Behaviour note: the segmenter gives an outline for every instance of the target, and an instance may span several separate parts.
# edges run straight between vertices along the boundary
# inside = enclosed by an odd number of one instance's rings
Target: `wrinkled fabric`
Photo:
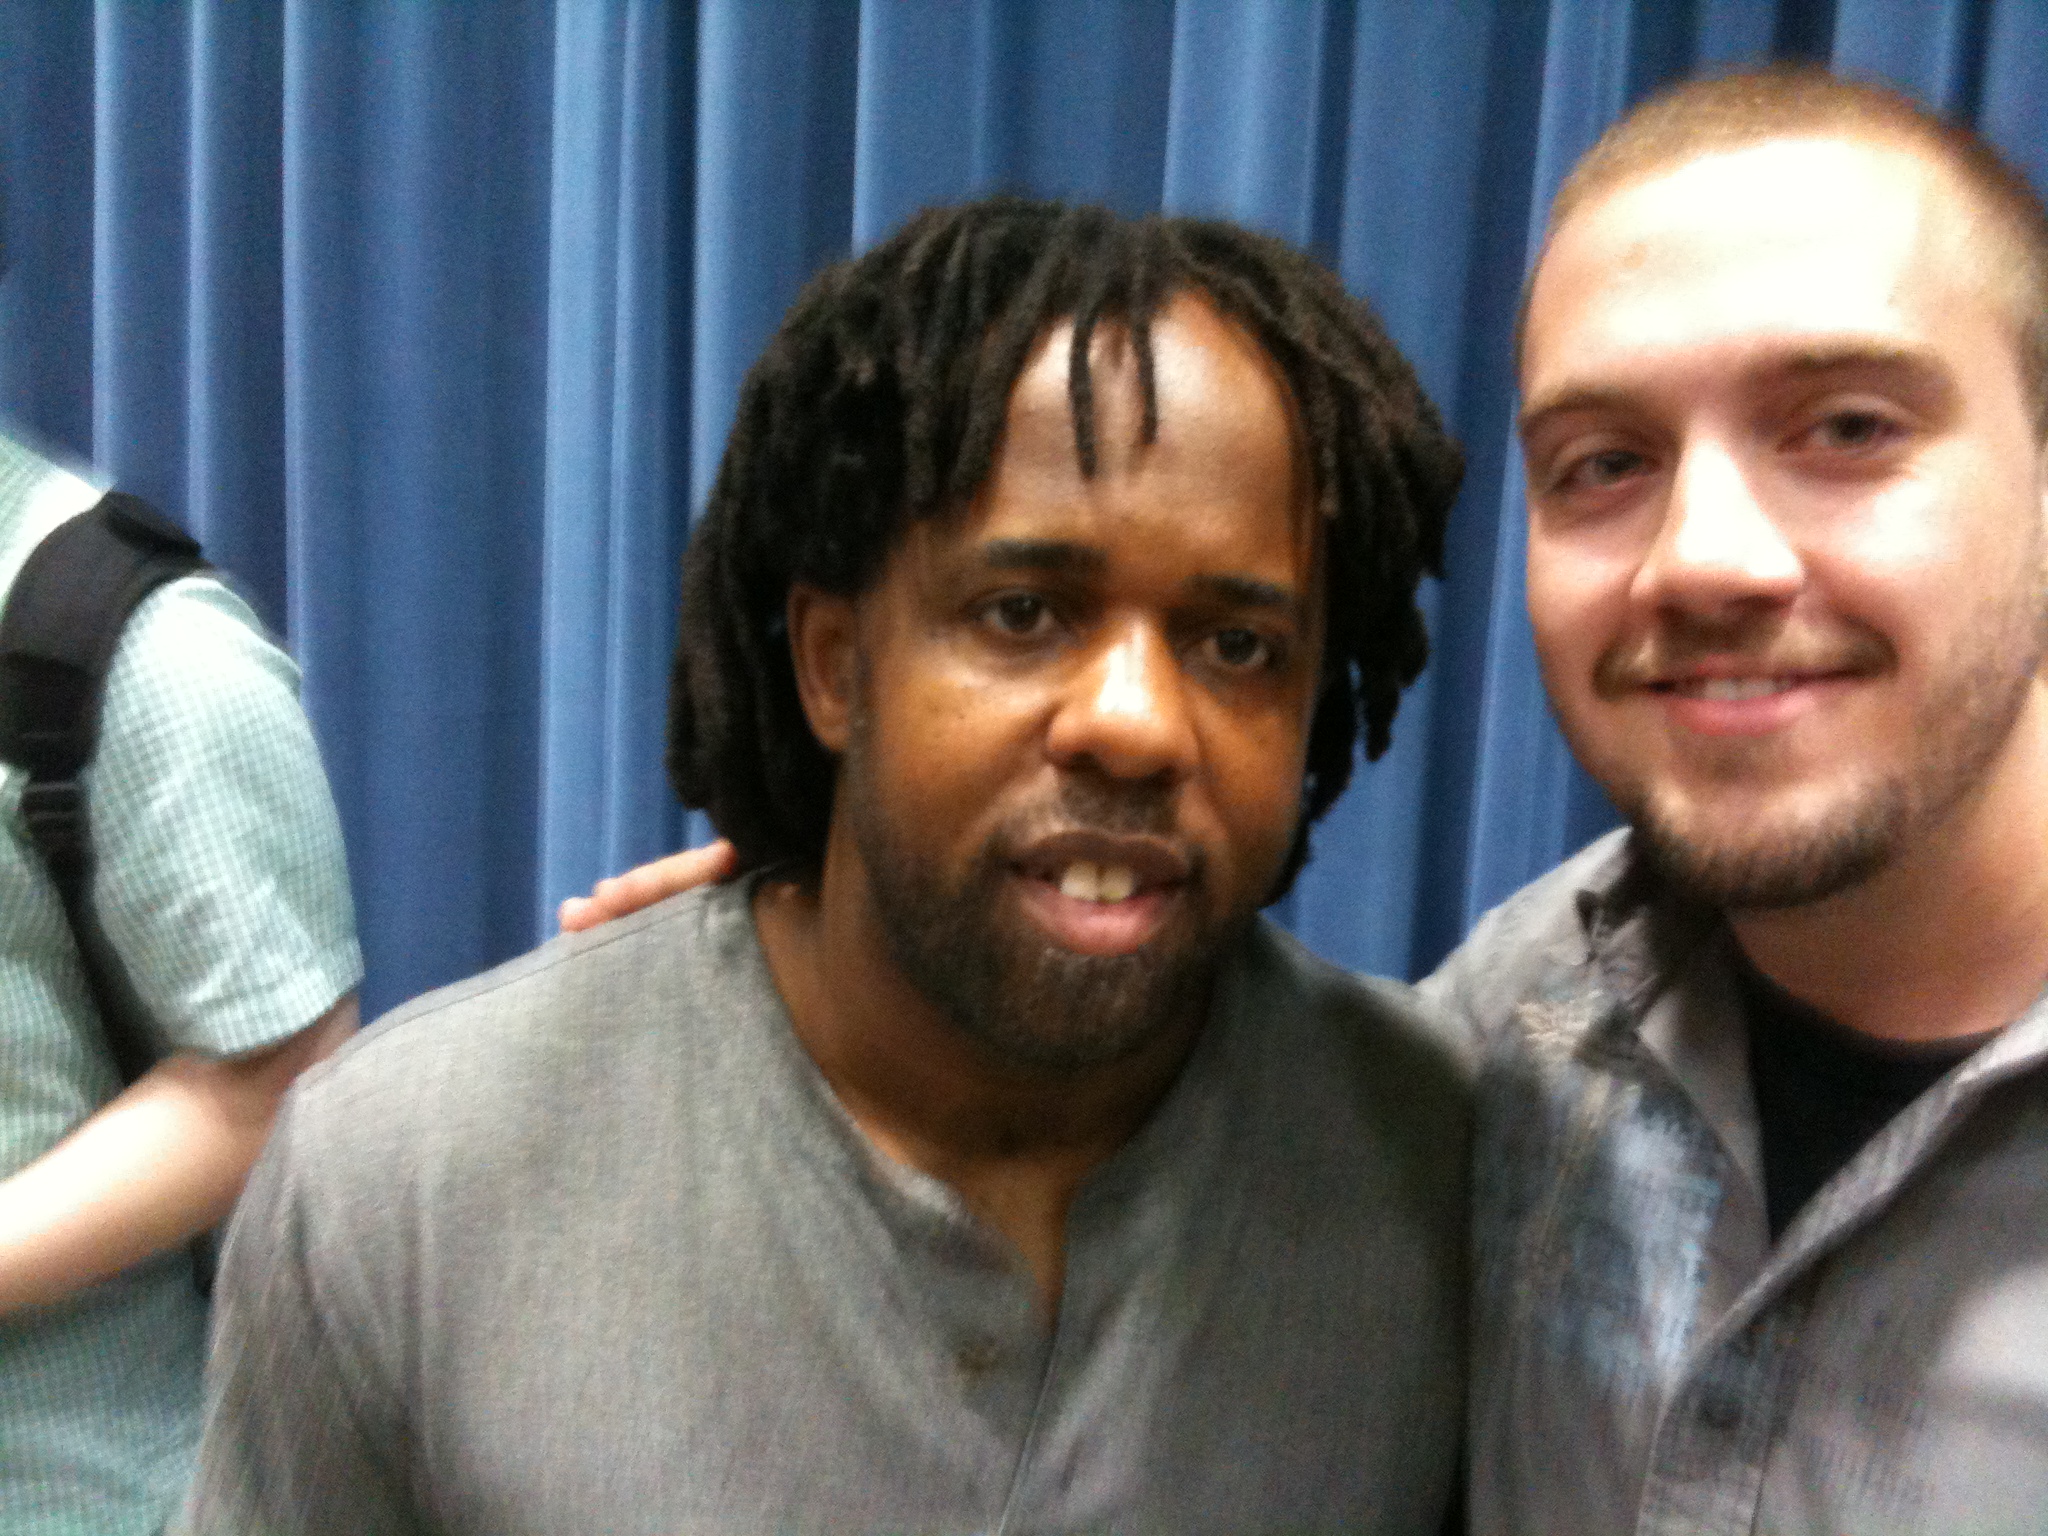
[[[1134,1138],[1085,1182],[1070,1213],[1065,1292],[1050,1325],[1023,1257],[947,1187],[875,1153],[799,1047],[758,946],[746,884],[680,897],[413,1004],[301,1079],[237,1215],[224,1258],[208,1422],[190,1528],[208,1534],[735,1532],[1435,1532],[1454,1491],[1462,1396],[1466,1083],[1399,985],[1347,978],[1263,925],[1228,959],[1210,1022],[1175,1085]]]
[[[1795,1533],[2039,1532],[2048,1516],[2048,1006],[2041,1002],[1927,1091],[1829,1181],[1772,1246],[1766,1229],[1756,1117],[1722,921],[1670,899],[1632,860],[1626,832],[1605,838],[1489,915],[1424,989],[1474,1035],[1481,1065],[1475,1124],[1472,1517],[1475,1532]]]

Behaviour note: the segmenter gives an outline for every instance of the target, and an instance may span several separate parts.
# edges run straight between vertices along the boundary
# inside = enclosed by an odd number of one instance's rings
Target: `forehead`
[[[1275,361],[1252,335],[1200,295],[1184,292],[1167,301],[1148,328],[1158,427],[1153,444],[1142,442],[1142,399],[1134,338],[1123,324],[1098,325],[1091,337],[1089,354],[1099,473],[1128,473],[1160,447],[1173,457],[1193,455],[1211,461],[1233,481],[1263,489],[1276,474],[1291,478],[1299,468],[1299,424],[1289,388]],[[1070,371],[1073,323],[1063,319],[1040,336],[1008,399],[1004,450],[1026,449],[1054,460],[1073,453]]]
[[[1531,400],[1612,354],[1640,356],[1705,347],[1862,336],[1904,346],[1933,339],[1957,305],[1985,308],[1992,303],[1976,263],[1963,259],[1969,215],[1940,172],[1912,152],[1880,144],[1823,138],[1774,140],[1699,158],[1622,185],[1575,211],[1553,237],[1532,285],[1523,360],[1524,392]]]
[[[1009,397],[1004,430],[987,479],[963,518],[945,520],[950,533],[969,538],[1064,538],[1098,544],[1142,542],[1153,555],[1291,567],[1313,540],[1312,498],[1305,446],[1291,393],[1277,365],[1252,336],[1199,296],[1182,294],[1169,302],[1152,321],[1150,340],[1157,427],[1151,442],[1143,440],[1144,405],[1134,340],[1122,325],[1099,327],[1090,341],[1096,473],[1084,476],[1076,444],[1070,389],[1071,322],[1061,322],[1041,336]]]

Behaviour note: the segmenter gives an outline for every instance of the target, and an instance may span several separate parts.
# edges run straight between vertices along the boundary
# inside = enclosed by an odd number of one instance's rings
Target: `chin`
[[[1894,786],[1886,786],[1816,816],[1773,818],[1731,810],[1715,816],[1720,830],[1700,825],[1707,817],[1674,813],[1653,803],[1621,804],[1644,856],[1669,883],[1694,900],[1729,910],[1781,910],[1813,904],[1866,882],[1895,859],[1911,819],[1907,797]]]
[[[953,957],[950,963],[925,956],[919,982],[939,997],[956,1026],[1007,1065],[1045,1072],[1076,1073],[1105,1067],[1136,1054],[1206,1010],[1211,968],[1202,956],[1187,951],[1107,957],[1081,955],[1041,944],[1024,953]]]

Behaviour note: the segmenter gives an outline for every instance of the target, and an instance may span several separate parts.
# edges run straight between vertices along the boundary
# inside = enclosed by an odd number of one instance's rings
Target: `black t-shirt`
[[[1748,1033],[1750,1076],[1759,1116],[1767,1214],[1772,1240],[1777,1239],[1811,1197],[1895,1116],[1999,1031],[1955,1039],[1912,1043],[1878,1039],[1852,1031],[1792,996],[1752,966],[1731,942]]]

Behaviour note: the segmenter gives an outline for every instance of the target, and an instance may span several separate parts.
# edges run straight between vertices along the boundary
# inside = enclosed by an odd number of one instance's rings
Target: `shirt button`
[[[1741,1423],[1743,1416],[1743,1402],[1738,1394],[1726,1388],[1708,1388],[1700,1397],[1698,1410],[1700,1419],[1708,1428],[1721,1433],[1732,1431]]]
[[[999,1342],[993,1338],[984,1336],[967,1339],[960,1343],[955,1352],[955,1362],[962,1373],[970,1377],[981,1376],[993,1370],[1002,1363],[1003,1353]]]

